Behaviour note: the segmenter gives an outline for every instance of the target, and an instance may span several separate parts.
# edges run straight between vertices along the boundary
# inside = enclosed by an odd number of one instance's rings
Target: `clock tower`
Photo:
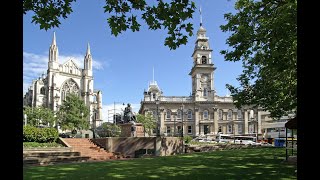
[[[200,27],[198,31],[197,32],[197,37],[193,53],[191,57],[193,58],[193,66],[189,75],[191,75],[192,81],[192,95],[195,101],[213,101],[214,99],[215,92],[214,87],[214,73],[213,73],[216,68],[213,63],[211,53],[212,55],[212,49],[210,49],[209,42],[208,43],[209,37],[206,37],[206,30],[202,25],[202,21],[201,19]]]

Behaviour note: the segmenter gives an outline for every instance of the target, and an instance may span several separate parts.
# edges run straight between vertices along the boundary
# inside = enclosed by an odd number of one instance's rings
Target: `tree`
[[[150,114],[152,113],[146,113],[146,115],[141,114],[137,114],[136,118],[138,123],[142,123],[144,128],[144,131],[148,133],[149,137],[152,133],[152,132],[156,127],[156,122],[155,118]]]
[[[45,126],[53,127],[54,123],[56,120],[54,113],[51,109],[43,107],[31,107],[28,106],[24,107],[24,114],[28,115],[27,116],[27,124],[34,126],[47,125]]]
[[[225,85],[230,91],[235,103],[238,108],[244,105],[250,105],[262,107],[265,110],[269,111],[272,118],[278,118],[291,112],[296,113],[297,107],[297,0],[275,0],[271,1],[263,0],[256,1],[252,0],[237,0],[235,4],[235,9],[239,11],[235,14],[227,13],[224,16],[228,23],[220,26],[223,32],[229,31],[233,32],[226,42],[233,50],[222,50],[221,52],[224,56],[226,61],[242,61],[244,71],[237,79],[240,83],[240,87],[235,87],[229,84]]]
[[[89,115],[89,108],[85,105],[84,101],[74,94],[69,94],[66,96],[66,100],[63,100],[63,102],[57,114],[59,122],[59,126],[60,125],[62,130],[81,130],[83,129],[88,130],[89,128],[89,123],[88,119]]]
[[[160,0],[156,3],[152,2],[148,5],[145,0],[105,0],[104,12],[109,14],[109,17],[107,18],[108,24],[111,29],[111,34],[115,36],[124,31],[130,29],[134,32],[140,30],[140,24],[137,20],[137,16],[139,15],[141,19],[145,21],[150,30],[167,29],[168,35],[163,43],[171,49],[175,49],[182,44],[186,45],[188,37],[193,35],[193,24],[187,21],[192,18],[192,15],[196,7],[194,2],[190,0],[171,0],[170,4]],[[32,22],[40,25],[40,29],[43,29],[47,30],[54,27],[59,27],[60,23],[60,18],[66,19],[72,11],[72,3],[77,0],[44,0],[40,1],[28,0],[23,0],[23,13],[25,14],[29,11],[35,12],[32,18]]]
[[[121,131],[120,127],[117,125],[113,123],[108,122],[104,122],[98,129],[97,127],[97,132],[100,137],[118,137],[120,135]]]

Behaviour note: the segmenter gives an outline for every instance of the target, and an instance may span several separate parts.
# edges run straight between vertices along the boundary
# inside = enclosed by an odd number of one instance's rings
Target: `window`
[[[181,130],[182,132],[181,127],[181,126],[177,126],[178,133],[181,134]]]
[[[170,119],[171,117],[171,111],[169,110],[167,110],[166,115],[166,119]]]
[[[203,96],[205,96],[206,98],[207,94],[207,88],[204,88],[203,91]]]
[[[242,131],[243,128],[243,125],[242,124],[238,124],[238,133],[241,134],[242,134],[243,129]]]
[[[238,110],[237,114],[238,120],[241,120],[242,118],[242,111],[240,110]]]
[[[206,134],[210,133],[209,126],[210,125],[204,125],[204,134]]]
[[[177,110],[177,119],[181,119],[182,111],[181,110]]]
[[[158,113],[154,110],[152,113],[152,116],[155,118],[157,114]]]
[[[156,94],[154,93],[152,93],[153,99],[156,99]]]
[[[232,125],[228,125],[228,133],[232,133]]]
[[[45,91],[45,87],[42,87],[40,90],[40,94],[45,95],[46,94]]]
[[[202,64],[207,64],[207,57],[206,56],[202,56],[202,60],[201,58]]]
[[[222,132],[222,126],[219,126],[218,131],[218,132]]]
[[[187,114],[187,118],[190,119],[192,119],[192,111],[190,110],[188,110]]]
[[[208,110],[204,110],[203,115],[203,119],[208,119]]]
[[[192,126],[188,126],[188,134],[192,134]]]
[[[223,110],[220,109],[219,112],[219,120],[223,120]]]
[[[171,129],[170,126],[167,126],[167,133],[170,134],[171,133]]]
[[[232,110],[229,110],[228,113],[227,119],[230,120],[232,120]]]

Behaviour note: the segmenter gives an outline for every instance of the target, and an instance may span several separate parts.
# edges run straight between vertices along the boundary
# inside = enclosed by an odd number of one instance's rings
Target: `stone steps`
[[[85,156],[89,156],[91,160],[104,159],[102,160],[113,159],[121,158],[123,157],[113,154],[115,153],[108,152],[103,148],[93,143],[90,139],[82,138],[63,138],[63,142],[64,140],[68,145],[72,147],[74,151],[77,151],[81,153],[81,155]]]
[[[91,158],[87,156],[57,156],[55,157],[44,158],[30,157],[23,159],[23,165],[49,165],[59,163],[68,163],[81,162],[85,162],[89,160]]]

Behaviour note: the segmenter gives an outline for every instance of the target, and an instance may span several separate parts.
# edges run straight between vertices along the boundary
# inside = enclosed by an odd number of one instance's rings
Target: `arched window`
[[[65,99],[67,95],[67,94],[72,93],[79,96],[79,87],[75,81],[71,79],[68,79],[62,86],[61,97],[62,99],[60,100],[65,100]]]
[[[45,87],[42,87],[40,90],[40,94],[45,95],[46,94],[45,91]]]
[[[204,88],[203,91],[203,96],[206,97],[207,95],[207,88]]]
[[[240,110],[237,111],[237,116],[238,120],[241,120],[242,118],[242,111]]]
[[[171,112],[172,111],[168,110],[166,112],[166,119],[170,119],[171,117]]]
[[[202,56],[201,60],[202,64],[207,64],[207,57],[206,56]]]
[[[223,120],[223,112],[220,108],[219,113],[219,120]]]
[[[192,119],[192,110],[188,110],[187,115],[187,119]]]
[[[203,113],[203,119],[208,119],[208,110],[204,110]]]
[[[181,110],[177,110],[177,119],[181,119],[182,117],[182,111]]]
[[[232,110],[229,110],[228,113],[227,119],[230,120],[232,120]]]

